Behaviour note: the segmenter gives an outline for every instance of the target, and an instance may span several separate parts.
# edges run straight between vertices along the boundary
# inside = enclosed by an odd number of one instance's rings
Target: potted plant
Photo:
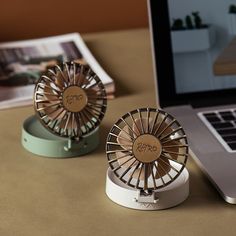
[[[236,5],[232,4],[229,7],[229,12],[228,10],[229,16],[229,33],[232,35],[236,35]]]
[[[200,16],[199,12],[192,12],[192,14],[191,15],[187,15],[184,20],[179,18],[180,19],[173,19],[173,23],[171,27],[172,45],[174,53],[183,53],[201,51],[207,50],[213,45],[215,40],[213,27],[207,24],[203,23],[203,22]]]

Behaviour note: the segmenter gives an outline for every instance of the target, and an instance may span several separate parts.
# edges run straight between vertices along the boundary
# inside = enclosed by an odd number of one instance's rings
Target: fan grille
[[[104,85],[94,72],[87,66],[74,62],[73,62],[66,62],[59,66],[59,64],[48,70],[46,74],[41,76],[35,87],[34,98],[34,107],[40,121],[48,130],[57,135],[64,137],[68,137],[77,139],[89,133],[99,125],[105,114],[107,103]]]
[[[185,133],[179,122],[170,115],[162,110],[151,108],[141,108],[127,113],[116,122],[108,135],[106,149],[108,161],[109,165],[117,177],[126,184],[131,187],[143,190],[155,190],[166,186],[174,181],[178,177],[185,167],[188,156],[188,145]]]

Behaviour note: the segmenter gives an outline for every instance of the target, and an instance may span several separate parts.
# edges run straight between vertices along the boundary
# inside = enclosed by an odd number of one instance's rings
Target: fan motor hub
[[[77,86],[69,86],[71,87],[67,87],[63,93],[63,105],[65,108],[66,109],[71,112],[78,112],[82,110],[87,104],[87,96],[84,90],[81,88]]]
[[[139,136],[134,140],[133,147],[132,147],[135,158],[141,162],[146,163],[150,163],[156,160],[160,157],[162,150],[162,146],[158,138],[153,135],[148,134],[144,134]]]

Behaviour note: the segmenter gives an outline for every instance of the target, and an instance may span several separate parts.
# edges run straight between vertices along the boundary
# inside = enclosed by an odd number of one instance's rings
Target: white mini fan
[[[37,154],[49,157],[69,157],[82,155],[91,151],[96,148],[99,142],[99,136],[98,131],[99,125],[105,114],[107,102],[105,88],[102,82],[89,66],[80,64],[75,62],[66,62],[61,65],[57,65],[48,70],[46,74],[42,75],[36,84],[34,94],[34,107],[36,115],[26,120],[23,126],[22,139],[23,146],[28,150]]]
[[[131,208],[145,210],[155,210],[168,208],[179,204],[186,199],[189,193],[189,174],[185,167],[188,156],[188,145],[185,133],[178,121],[169,114],[162,110],[150,108],[141,108],[127,113],[114,124],[107,138],[106,150],[109,166],[107,174],[106,188],[106,192],[109,198],[119,204]]]

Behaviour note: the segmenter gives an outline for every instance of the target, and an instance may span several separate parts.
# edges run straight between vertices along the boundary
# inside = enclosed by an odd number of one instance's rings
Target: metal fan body
[[[40,78],[36,84],[34,92],[34,107],[36,116],[26,120],[23,126],[22,144],[27,150],[40,155],[50,157],[69,157],[82,155],[91,151],[97,147],[99,142],[98,132],[100,124],[105,114],[107,104],[105,88],[101,81],[88,65],[84,65],[74,62],[66,62],[61,65],[57,65],[51,68]]]
[[[35,111],[44,127],[59,136],[77,139],[89,133],[99,125],[106,111],[106,92],[103,84],[94,72],[87,66],[73,62],[64,63],[60,66],[56,66],[48,70],[47,73],[40,78],[35,87],[34,98],[34,105]]]
[[[113,186],[113,191],[107,190],[108,196],[119,196],[116,194],[114,195],[111,193],[116,192],[114,186],[118,185],[122,185],[125,190],[130,189],[132,196],[132,191],[139,193],[139,197],[136,197],[137,202],[142,201],[146,201],[153,204],[157,204],[156,193],[164,192],[168,189],[177,188],[179,182],[179,190],[184,186],[188,186],[188,174],[185,167],[188,156],[188,142],[184,130],[176,119],[164,111],[159,109],[149,108],[140,108],[127,113],[117,121],[111,129],[108,135],[107,140],[106,150],[108,161],[110,168],[108,172],[107,183]],[[188,188],[185,192],[184,197],[188,192]],[[114,175],[116,178],[111,177]],[[173,200],[170,205],[174,202]]]

